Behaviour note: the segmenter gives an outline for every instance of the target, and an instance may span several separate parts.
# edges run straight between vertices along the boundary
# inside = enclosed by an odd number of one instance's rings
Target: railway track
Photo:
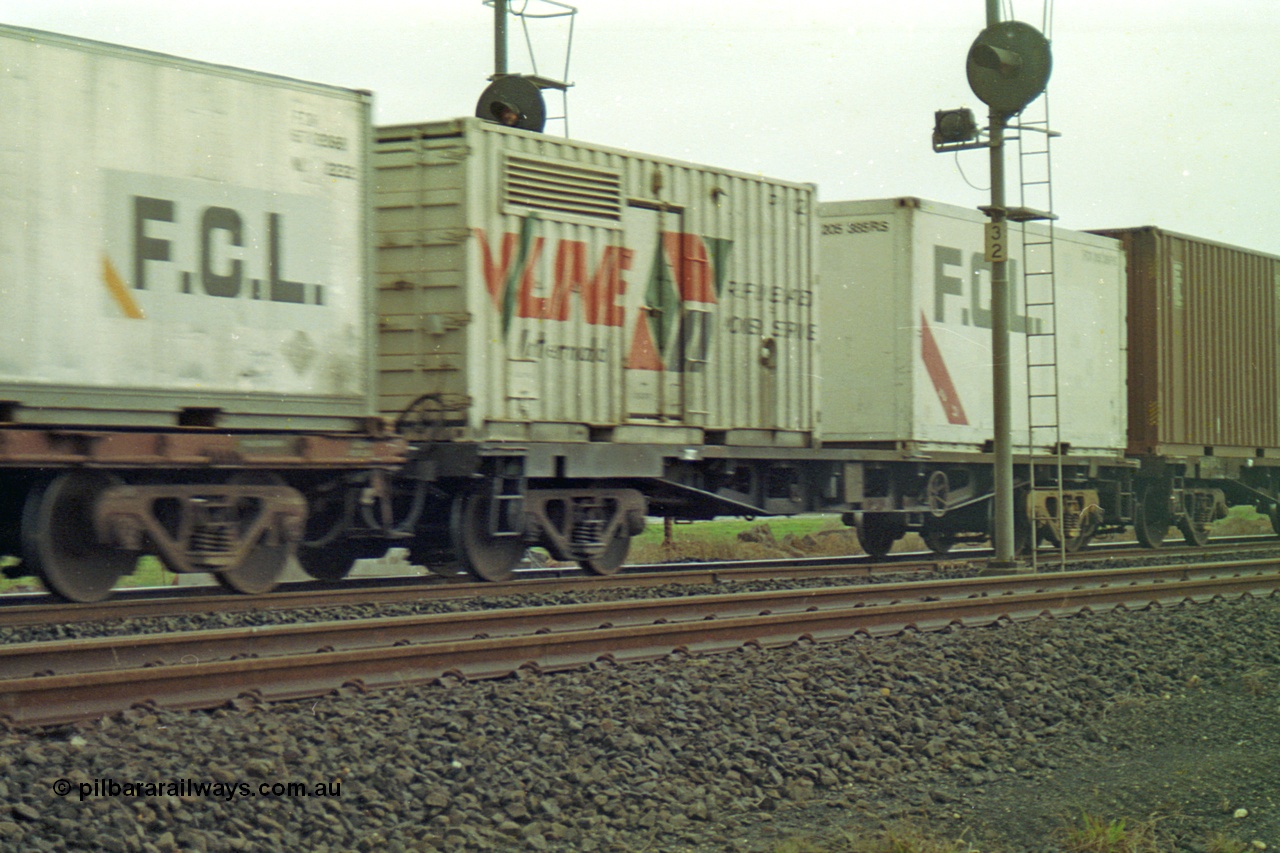
[[[864,578],[976,568],[991,550],[974,548],[941,556],[925,552],[898,553],[878,562],[864,556],[824,557],[703,563],[638,564],[626,566],[620,574],[608,578],[587,574],[577,568],[539,568],[523,571],[511,582],[501,583],[448,580],[431,575],[409,580],[393,577],[350,580],[338,585],[313,582],[286,584],[269,594],[256,597],[224,592],[220,586],[123,589],[107,602],[69,605],[41,593],[0,594],[0,628],[52,624],[71,624],[132,618],[176,616],[191,613],[237,613],[388,604],[407,602],[544,594],[601,589],[674,585],[701,585],[769,579]],[[1209,548],[1167,548],[1155,553],[1126,542],[1073,555],[1072,565],[1078,567],[1141,555],[1149,559],[1204,558],[1216,552],[1245,557],[1252,550],[1277,550],[1275,537],[1226,537]],[[1058,565],[1041,559],[1041,572],[1054,572]]]
[[[999,577],[644,600],[278,626],[13,645],[0,648],[0,714],[15,726],[47,725],[97,717],[141,704],[177,709],[214,707],[238,698],[273,702],[322,696],[344,687],[367,690],[449,679],[501,678],[524,668],[551,671],[609,662],[657,659],[675,652],[693,654],[729,651],[747,645],[774,647],[802,641],[830,641],[861,633],[876,636],[907,630],[938,630],[953,625],[976,626],[1002,619],[1023,620],[1126,607],[1137,608],[1244,595],[1273,595],[1280,586],[1280,560],[1252,561]]]

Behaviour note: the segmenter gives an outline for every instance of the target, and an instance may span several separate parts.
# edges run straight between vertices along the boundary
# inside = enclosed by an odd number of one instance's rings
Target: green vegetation
[[[1273,691],[1274,673],[1266,668],[1260,668],[1241,674],[1241,682],[1244,692],[1248,695],[1256,698],[1265,696]]]
[[[1115,819],[1108,822],[1084,812],[1079,825],[1066,827],[1063,832],[1064,850],[1068,853],[1159,853],[1155,835],[1155,820],[1130,824],[1123,818]]]
[[[863,553],[853,530],[842,523],[838,515],[823,514],[750,520],[730,519],[673,524],[671,543],[664,543],[664,522],[651,520],[644,533],[633,540],[628,562],[645,563],[691,560],[767,559],[780,557],[857,555]],[[908,536],[895,549],[921,547],[917,536]]]
[[[908,824],[900,824],[867,835],[854,835],[848,831],[840,830],[822,836],[808,835],[783,840],[772,849],[771,853],[977,853],[978,849],[962,839],[951,840],[938,838],[924,830]]]
[[[788,535],[810,535],[826,530],[848,530],[837,515],[820,514],[748,520],[736,518],[673,524],[674,538],[678,541],[714,541],[722,539],[736,539],[738,534],[763,525],[770,527],[775,537],[780,539]],[[661,521],[655,522],[651,520],[644,533],[633,540],[633,547],[645,544],[661,545],[664,534],[664,526]]]
[[[1265,534],[1273,532],[1267,515],[1259,514],[1254,506],[1248,505],[1230,507],[1227,516],[1214,522],[1210,526],[1210,535],[1217,536],[1248,535]]]
[[[671,543],[664,543],[664,524],[659,520],[651,520],[644,533],[634,539],[628,561],[636,564],[688,560],[766,559],[793,556],[826,556],[859,555],[863,552],[852,529],[845,526],[836,514],[819,514],[749,520],[743,519],[725,519],[673,524]],[[1270,521],[1251,506],[1237,506],[1230,509],[1226,517],[1213,523],[1210,531],[1213,536],[1264,534],[1271,532]],[[909,534],[895,544],[893,551],[924,551],[924,545],[916,534]]]
[[[175,583],[176,576],[164,568],[159,559],[153,556],[143,556],[138,560],[137,568],[133,574],[121,578],[117,586],[123,587],[166,586]],[[0,576],[0,593],[11,592],[25,592],[38,591],[42,589],[40,582],[32,577],[23,577],[15,579]],[[0,556],[0,569],[19,562],[17,558],[6,556]]]
[[[1220,832],[1211,835],[1206,843],[1206,853],[1244,853],[1252,849],[1252,845]]]

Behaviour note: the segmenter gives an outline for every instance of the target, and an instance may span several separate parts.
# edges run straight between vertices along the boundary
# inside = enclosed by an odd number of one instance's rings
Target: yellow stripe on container
[[[108,257],[103,255],[103,279],[108,290],[125,315],[132,319],[145,319],[145,314],[133,299],[127,287]]]

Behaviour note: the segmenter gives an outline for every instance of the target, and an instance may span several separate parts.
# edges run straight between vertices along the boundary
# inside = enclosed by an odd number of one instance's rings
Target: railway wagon
[[[1227,505],[1256,505],[1280,532],[1276,503],[1280,483],[1280,324],[1276,296],[1280,288],[1280,257],[1151,227],[1097,231],[1120,241],[1127,256],[1128,326],[1128,455],[1142,466],[1135,490],[1134,528],[1141,542],[1158,548],[1172,525],[1178,527],[1189,542],[1203,543],[1208,522],[1221,515]]]
[[[226,585],[246,593],[269,589],[315,521],[310,511],[315,495],[367,488],[402,461],[402,443],[383,435],[376,423],[367,223],[367,155],[371,130],[369,94],[30,30],[0,26],[0,103],[5,104],[5,131],[0,156],[0,311],[7,332],[0,339],[0,552],[22,559],[8,574],[38,574],[50,589],[72,600],[102,599],[143,553],[156,553],[175,572],[213,572]]]
[[[412,556],[448,575],[461,568],[488,579],[506,577],[531,543],[600,573],[616,571],[647,512],[688,517],[801,510],[788,451],[815,447],[814,188],[508,128],[474,118],[379,128],[375,145],[380,408],[414,444],[416,454],[398,500],[413,531]]]
[[[907,530],[917,530],[934,550],[944,551],[958,538],[985,537],[989,531],[992,489],[991,264],[984,259],[984,215],[974,210],[909,197],[824,203],[819,206],[821,277],[820,299],[822,441],[825,448],[845,447],[865,462],[846,488],[865,549],[882,554]],[[1120,491],[1126,465],[1125,258],[1116,240],[1033,224],[1011,230],[1009,276],[1015,303],[1011,325],[1012,389],[1020,545],[1030,544],[1032,531],[1053,541],[1064,534],[1072,547],[1082,546],[1100,523],[1119,524],[1123,513]]]

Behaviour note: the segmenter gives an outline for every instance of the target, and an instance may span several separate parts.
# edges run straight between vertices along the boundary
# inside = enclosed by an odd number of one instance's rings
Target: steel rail
[[[743,609],[761,604],[718,601],[742,596],[713,596],[692,610],[689,601],[616,602],[605,608],[587,605],[462,614],[450,635],[432,633],[444,625],[438,617],[409,617],[423,633],[407,640],[403,620],[361,620],[371,624],[333,623],[246,632],[271,656],[182,662],[151,666],[128,657],[147,645],[138,638],[116,641],[121,654],[109,669],[0,680],[0,714],[16,725],[48,725],[102,716],[143,702],[170,708],[212,707],[246,694],[268,702],[322,696],[348,685],[369,689],[428,682],[448,676],[469,679],[503,677],[527,666],[546,671],[581,667],[602,659],[615,662],[657,659],[676,651],[692,654],[725,651],[752,644],[765,647],[844,638],[860,633],[878,637],[907,629],[938,630],[951,625],[986,625],[1000,619],[1022,620],[1073,613],[1207,600],[1221,596],[1272,595],[1280,586],[1280,569],[1274,564],[1221,574],[1222,564],[1204,568],[1218,574],[1156,578],[1126,570],[1113,574],[1114,582],[1089,583],[1080,577],[1046,590],[1017,579],[1004,590],[993,584],[982,594],[958,594],[904,603],[870,604],[831,596],[821,607],[790,591],[763,612],[743,615]],[[41,645],[46,655],[90,642],[110,652],[110,641],[72,641]],[[199,644],[227,632],[189,632]],[[161,649],[174,638],[160,636],[152,649]],[[658,613],[676,614],[672,604],[685,607],[674,620]],[[861,588],[858,593],[885,592],[883,587]],[[612,614],[611,621],[599,622],[602,613]],[[640,609],[627,617],[626,605]],[[1064,580],[1062,574],[1037,580]]]
[[[498,636],[513,636],[544,631],[584,630],[601,627],[795,612],[1022,593],[1086,586],[1168,582],[1174,580],[1262,571],[1273,564],[1238,563],[1193,573],[1181,566],[1011,577],[966,578],[928,583],[903,583],[630,600],[344,620],[25,643],[0,647],[0,679],[67,674],[132,667],[198,663],[271,654],[305,653]]]
[[[400,579],[382,578],[370,583],[351,581],[336,588],[308,582],[259,596],[222,593],[215,588],[189,588],[176,595],[173,590],[120,590],[112,600],[96,604],[71,605],[51,601],[48,595],[30,594],[8,603],[0,595],[0,628],[184,615],[192,613],[269,611],[443,600],[479,597],[569,592],[603,588],[711,584],[764,579],[851,578],[934,572],[950,566],[959,567],[981,558],[983,552],[961,552],[909,562],[870,563],[862,556],[843,558],[805,558],[799,561],[770,560],[721,562],[704,565],[673,564],[625,567],[623,574],[607,577],[584,575],[577,569],[566,569],[559,577],[521,578],[505,583],[448,581],[432,576],[406,582]],[[1093,550],[1076,554],[1078,564],[1104,560],[1112,557],[1111,551]],[[1171,558],[1184,552],[1167,548],[1152,555]],[[1204,555],[1204,548],[1184,553]]]
[[[136,594],[97,604],[72,605],[45,601],[40,603],[0,605],[0,627],[57,624],[215,612],[247,612],[458,599],[463,598],[547,594],[603,588],[644,587],[709,584],[765,578],[866,577],[873,575],[937,571],[936,561],[897,565],[888,568],[848,562],[838,564],[790,568],[775,563],[759,568],[696,567],[661,573],[630,574],[602,577],[575,573],[570,577],[519,579],[507,582],[442,581],[434,576],[416,582],[385,584],[356,584],[335,588],[318,589],[308,583],[301,589],[283,589],[257,596],[202,591],[179,595]]]

